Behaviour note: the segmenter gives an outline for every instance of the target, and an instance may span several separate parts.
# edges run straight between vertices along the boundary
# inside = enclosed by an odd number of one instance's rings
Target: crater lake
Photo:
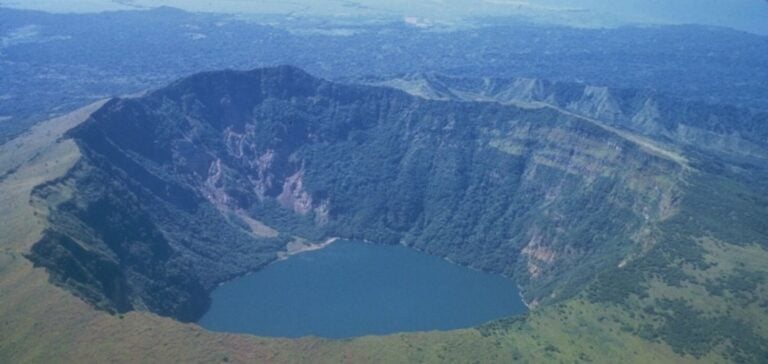
[[[472,327],[495,319],[524,313],[526,308],[513,281],[507,278],[466,268],[403,246],[380,245],[344,240],[340,240],[323,249],[301,253],[276,262],[255,273],[232,280],[213,290],[211,307],[198,323],[203,327],[215,331],[252,334],[260,336],[283,337],[315,336],[337,338],[405,332],[455,329]]]

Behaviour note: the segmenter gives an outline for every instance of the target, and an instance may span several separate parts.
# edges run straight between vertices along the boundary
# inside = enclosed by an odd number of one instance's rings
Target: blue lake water
[[[295,255],[285,260],[276,262],[253,274],[225,283],[212,292],[212,306],[198,324],[211,330],[280,337],[318,336],[336,338],[410,331],[445,330],[470,327],[498,318],[523,313],[526,309],[513,282],[503,277],[471,270],[402,246],[387,246],[348,241],[338,241],[324,249]]]

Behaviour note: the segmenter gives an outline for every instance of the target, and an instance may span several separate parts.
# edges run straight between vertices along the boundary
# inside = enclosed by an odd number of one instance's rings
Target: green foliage
[[[736,244],[764,244],[768,231],[763,223],[768,207],[750,170],[729,175],[713,175],[711,160],[696,160],[698,170],[687,170],[606,129],[550,109],[521,109],[493,103],[427,101],[388,89],[341,85],[319,80],[289,66],[243,73],[231,72],[200,74],[141,99],[110,102],[88,122],[70,132],[83,152],[83,160],[67,177],[39,187],[34,196],[52,207],[51,229],[37,246],[32,259],[51,270],[53,279],[97,306],[122,311],[136,306],[190,321],[206,308],[207,292],[218,283],[267,264],[296,236],[316,241],[332,236],[409,246],[466,265],[514,277],[528,297],[546,304],[573,297],[588,286],[586,298],[602,307],[615,305],[628,316],[595,319],[620,335],[634,334],[669,344],[678,353],[704,357],[714,345],[725,345],[734,357],[753,362],[762,353],[757,332],[734,332],[740,322],[724,316],[710,316],[683,299],[658,299],[650,289],[655,283],[683,290],[691,284],[703,284],[715,295],[727,291],[746,303],[756,302],[748,291],[764,283],[761,277],[747,270],[704,283],[695,273],[715,267],[700,242],[705,237]],[[529,329],[530,317],[496,321],[478,328],[481,337],[494,338]],[[276,238],[258,238],[232,214],[243,212],[281,232]],[[679,211],[660,222],[660,199],[676,187],[680,189]],[[553,359],[569,350],[563,342],[539,342],[541,351]],[[565,323],[571,312],[557,306],[553,322]],[[499,148],[491,142],[499,138],[514,142],[515,148]],[[612,158],[602,146],[615,145],[621,152]],[[638,246],[635,241],[641,229],[648,232]]]
[[[498,336],[504,335],[511,330],[523,330],[526,326],[526,316],[513,316],[496,320],[477,327],[477,329],[483,337]]]
[[[719,240],[733,244],[744,245],[755,244],[766,245],[768,233],[768,224],[765,224],[765,216],[768,216],[768,196],[764,194],[766,172],[759,169],[747,170],[738,173],[717,169],[715,162],[703,162],[696,167],[702,168],[702,172],[692,176],[683,199],[680,213],[670,220],[666,227],[676,232],[679,237],[692,237],[707,235]],[[695,257],[689,256],[685,259],[699,260]]]
[[[715,268],[719,262],[708,260],[699,239],[706,237],[715,238],[733,244],[764,244],[768,235],[762,222],[758,222],[754,217],[765,215],[762,199],[737,178],[728,179],[704,173],[691,178],[678,214],[659,225],[658,242],[649,252],[629,262],[623,267],[609,270],[598,276],[587,291],[589,299],[594,302],[617,304],[627,310],[635,310],[637,302],[648,302],[650,281],[656,280],[685,292],[684,284],[700,284],[711,294],[722,298],[731,304],[742,308],[759,301],[758,288],[767,281],[764,273],[740,268],[728,275],[702,281],[695,273]],[[711,315],[694,308],[691,301],[680,299],[661,299],[652,301],[641,310],[649,322],[639,325],[636,334],[646,340],[666,342],[679,354],[688,354],[700,358],[708,354],[718,345],[724,345],[729,359],[738,362],[762,362],[767,351],[762,334],[755,331],[755,326],[728,315]],[[734,299],[727,297],[727,291]]]
[[[275,251],[285,245],[286,239],[255,239],[213,207],[194,200],[180,200],[166,194],[156,196],[151,189],[152,181],[141,180],[146,172],[130,175],[113,170],[106,172],[83,160],[63,178],[37,187],[32,196],[52,205],[53,209],[49,218],[51,227],[33,248],[30,257],[33,262],[48,269],[54,282],[72,290],[86,301],[109,311],[124,312],[141,305],[159,314],[171,316],[184,321],[194,321],[208,309],[208,291],[217,283],[240,274],[245,270],[258,268],[275,259]],[[70,195],[69,199],[59,203],[63,195]]]
[[[173,281],[197,282],[204,288],[267,264],[294,235],[316,241],[332,235],[387,244],[403,244],[474,267],[515,277],[530,298],[560,300],[575,295],[600,271],[619,262],[632,248],[631,235],[643,222],[634,207],[647,199],[628,186],[632,171],[618,169],[615,159],[606,160],[600,145],[612,143],[624,149],[620,162],[641,165],[649,173],[677,173],[677,167],[645,152],[627,140],[589,122],[579,121],[552,109],[522,109],[493,103],[425,101],[390,89],[335,84],[315,78],[290,66],[243,72],[201,73],[141,98],[110,101],[87,122],[69,132],[82,149],[86,163],[64,183],[74,186],[72,200],[57,207],[56,229],[76,235],[78,225],[93,228],[93,234],[79,238],[83,243],[119,260],[133,276],[126,278],[129,283],[135,280],[164,281],[179,274]],[[254,238],[221,207],[242,209],[283,234],[273,239]],[[491,139],[506,135],[524,145],[520,154],[511,154],[491,146]],[[172,294],[150,292],[138,284],[130,299],[161,303]],[[544,259],[538,279],[531,279],[524,259]],[[525,246],[544,248],[544,257],[519,257]],[[143,252],[158,247],[157,259],[147,259]],[[177,302],[160,312],[176,312]],[[183,294],[176,294],[181,302],[189,299]],[[318,212],[324,202],[329,210]]]
[[[768,346],[760,336],[756,334],[750,324],[726,316],[708,317],[699,311],[692,308],[685,300],[661,300],[656,303],[665,322],[656,331],[656,335],[671,345],[674,350],[682,354],[689,354],[698,358],[710,352],[716,343],[722,343],[728,346],[726,352],[735,362],[743,362],[758,363],[768,356]]]
[[[741,269],[737,269],[734,274],[730,274],[724,277],[718,277],[716,280],[705,283],[705,287],[712,295],[722,296],[727,291],[734,295],[741,305],[747,305],[755,302],[760,299],[757,289],[762,284],[766,283],[767,279],[764,272],[758,272]]]

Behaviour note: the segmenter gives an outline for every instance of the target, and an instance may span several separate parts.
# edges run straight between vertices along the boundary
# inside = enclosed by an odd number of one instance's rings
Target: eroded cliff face
[[[764,151],[768,143],[768,135],[763,127],[768,120],[768,112],[735,107],[684,101],[663,95],[651,90],[616,89],[573,83],[522,78],[502,79],[470,79],[430,74],[409,74],[394,78],[367,78],[359,81],[368,84],[393,87],[426,99],[496,102],[527,107],[552,107],[586,117],[673,145],[700,150],[732,161],[748,158],[764,163],[768,160],[768,155]]]
[[[583,287],[603,267],[613,266],[653,243],[655,225],[675,213],[682,181],[691,168],[679,152],[643,137],[564,110],[548,107],[524,108],[492,102],[427,100],[388,88],[333,84],[287,66],[246,72],[205,73],[187,78],[139,99],[114,100],[69,134],[83,151],[83,160],[65,177],[38,188],[34,197],[50,207],[51,229],[30,256],[35,263],[48,268],[54,281],[98,306],[117,311],[144,309],[191,321],[206,309],[208,291],[222,281],[258,268],[275,259],[296,236],[316,242],[331,236],[405,245],[484,270],[509,275],[520,283],[528,302],[547,302],[570,296]],[[595,113],[604,114],[615,104],[597,89],[593,93]],[[515,86],[542,97],[542,85],[533,82]]]

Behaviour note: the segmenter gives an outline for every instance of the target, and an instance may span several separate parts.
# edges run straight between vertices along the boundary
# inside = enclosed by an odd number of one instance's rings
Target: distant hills
[[[27,0],[23,1],[4,1],[0,6],[47,11],[58,13],[90,13],[106,11],[146,10],[174,6],[187,11],[253,15],[269,14],[283,16],[306,17],[328,17],[362,19],[381,21],[401,21],[410,19],[421,26],[451,26],[471,24],[478,25],[496,18],[516,18],[548,24],[562,24],[580,27],[613,27],[631,24],[699,24],[711,26],[721,26],[766,35],[768,30],[763,21],[768,14],[768,7],[760,0],[740,0],[700,2],[695,0],[676,0],[672,2],[652,2],[637,0],[624,0],[620,2],[601,0],[490,0],[480,2],[468,0],[446,0],[435,2],[407,3],[375,0],[335,1],[320,2],[304,0],[286,2],[248,2],[233,0],[221,0],[214,3],[200,0],[92,0],[85,2],[66,4],[50,0]]]
[[[691,25],[671,26],[633,26],[603,29],[590,29],[532,24],[509,18],[484,19],[479,27],[427,29],[407,25],[399,18],[394,22],[363,22],[334,19],[273,16],[256,17],[250,20],[220,14],[194,13],[164,9],[113,12],[101,14],[56,14],[0,8],[0,141],[6,141],[26,130],[36,122],[66,113],[96,100],[114,95],[131,94],[161,87],[180,77],[205,70],[245,69],[291,63],[319,76],[334,80],[370,76],[434,72],[462,77],[532,78],[607,86],[612,88],[655,89],[661,94],[711,103],[768,109],[765,81],[768,77],[768,42],[764,37],[723,28]]]

